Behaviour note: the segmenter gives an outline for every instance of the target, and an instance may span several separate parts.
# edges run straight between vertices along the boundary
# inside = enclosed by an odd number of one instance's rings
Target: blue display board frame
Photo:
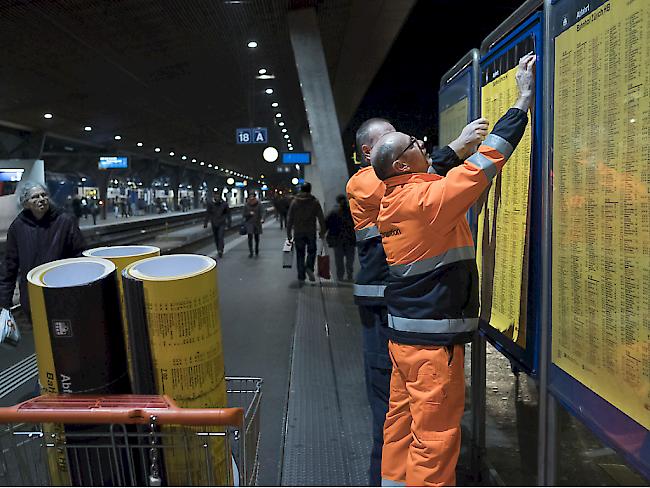
[[[546,315],[547,314],[549,326],[548,388],[551,394],[573,415],[580,420],[605,444],[617,450],[626,461],[648,479],[650,479],[650,434],[648,430],[551,362],[550,348],[552,332],[552,300],[550,299],[552,291],[551,279],[545,284],[548,295]],[[554,64],[554,52],[555,38],[561,33],[572,26],[576,21],[576,12],[585,8],[585,0],[547,0],[545,8],[548,16],[545,35],[547,39],[548,67]],[[550,109],[546,119],[545,143],[549,148],[547,160],[549,175],[552,167],[553,121],[553,75],[550,69],[546,81],[549,98],[547,105]],[[549,205],[550,210],[545,239],[548,250],[548,257],[545,264],[547,273],[551,278],[552,268],[551,230],[552,209]],[[588,2],[590,12],[594,12],[610,0],[593,0]],[[546,186],[550,189],[546,201],[552,205],[552,186],[549,181]]]
[[[443,75],[440,81],[440,87],[438,93],[438,121],[440,126],[441,116],[442,112],[456,103],[460,102],[464,98],[468,98],[468,111],[466,121],[468,123],[474,119],[478,118],[480,110],[480,89],[479,75],[480,71],[478,62],[479,58],[479,53],[478,49],[472,49],[456,63],[456,65]],[[467,213],[467,220],[470,226],[475,241],[476,239],[476,224],[474,212],[470,209]],[[439,130],[438,146],[442,145],[445,141],[440,141],[440,135],[441,131]]]
[[[528,262],[528,283],[526,333],[526,347],[522,348],[510,339],[484,321],[480,322],[480,331],[494,347],[511,360],[516,367],[536,379],[538,375],[539,361],[541,292],[542,288],[541,257],[541,246],[542,204],[542,129],[543,99],[542,95],[543,63],[543,16],[541,12],[535,12],[498,42],[481,54],[480,65],[482,86],[487,68],[513,51],[514,47],[531,37],[537,57],[536,69],[537,74],[536,92],[533,125],[533,146],[531,166],[529,203],[530,213],[530,231]],[[489,121],[493,126],[497,121]]]

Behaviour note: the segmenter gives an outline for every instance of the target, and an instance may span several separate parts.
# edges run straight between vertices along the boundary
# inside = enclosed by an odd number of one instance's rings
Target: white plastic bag
[[[14,318],[10,311],[7,309],[3,309],[0,313],[0,343],[15,347],[19,343],[21,336],[18,327]]]
[[[293,260],[293,240],[286,240],[283,246],[283,268],[291,268]]]

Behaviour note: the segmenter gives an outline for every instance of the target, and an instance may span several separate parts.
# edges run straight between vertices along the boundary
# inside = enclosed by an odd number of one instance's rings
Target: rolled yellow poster
[[[122,276],[127,311],[128,335],[133,353],[136,376],[131,379],[135,393],[167,394],[183,407],[205,408],[210,407],[226,407],[227,401],[219,310],[216,262],[208,256],[181,254],[148,258],[129,265],[124,269]],[[230,453],[226,454],[224,437],[213,438],[209,448],[212,470],[206,470],[204,440],[196,432],[215,432],[224,431],[223,427],[207,426],[201,428],[183,427],[170,427],[162,430],[176,435],[187,434],[187,446],[177,441],[163,451],[167,485],[203,484],[223,485],[231,483]]]

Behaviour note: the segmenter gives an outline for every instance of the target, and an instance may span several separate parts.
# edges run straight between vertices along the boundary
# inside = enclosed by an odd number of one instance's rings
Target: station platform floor
[[[258,257],[249,258],[246,236],[232,235],[227,238],[224,257],[218,260],[219,294],[226,374],[230,376],[259,376],[264,378],[261,418],[260,466],[258,484],[264,486],[366,486],[371,433],[370,414],[365,395],[361,350],[361,327],[350,284],[319,280],[315,286],[298,286],[295,267],[283,270],[281,248],[286,234],[272,218],[264,226]],[[459,485],[482,486],[536,486],[537,400],[535,383],[522,374],[517,378],[511,373],[508,360],[488,344],[487,359],[487,436],[486,455],[490,475],[480,480],[472,479],[469,466],[469,416],[470,350],[466,349],[467,405],[463,420],[462,449],[457,471]],[[559,414],[558,483],[565,486],[646,486],[648,482],[630,470],[614,451],[602,445],[584,426],[560,408]],[[3,352],[0,356],[0,371],[12,367],[33,353],[32,333],[27,331],[18,349]],[[11,405],[33,389],[33,383],[25,383],[21,388],[0,398],[0,405]],[[211,242],[197,252],[214,257],[216,250]]]

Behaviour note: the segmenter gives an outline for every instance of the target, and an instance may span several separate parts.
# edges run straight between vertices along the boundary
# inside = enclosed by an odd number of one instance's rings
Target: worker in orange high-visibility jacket
[[[428,163],[426,155],[417,139],[398,132],[388,133],[377,142],[371,153],[371,161],[377,175],[386,184],[386,193],[382,199],[377,224],[389,267],[389,276],[385,294],[388,316],[389,352],[392,362],[389,409],[384,426],[384,443],[382,457],[382,485],[441,486],[455,485],[455,470],[460,450],[460,423],[464,407],[464,344],[470,342],[477,328],[479,314],[478,279],[472,235],[465,214],[501,169],[523,136],[527,123],[527,113],[533,96],[535,55],[526,55],[520,61],[516,79],[520,95],[513,107],[499,120],[478,150],[461,165],[449,171],[446,177],[427,173]]]
[[[376,224],[381,199],[385,191],[385,185],[375,174],[370,162],[370,151],[377,140],[386,133],[396,130],[386,119],[372,118],[361,125],[356,134],[356,146],[364,167],[351,177],[346,188],[355,227],[360,266],[354,287],[354,293],[363,326],[364,365],[367,393],[373,420],[373,437],[369,473],[370,486],[378,486],[381,481],[381,453],[383,445],[383,426],[388,407],[390,378],[392,365],[388,353],[388,340],[385,331],[387,324],[387,314],[383,296],[388,274],[388,267]],[[488,125],[486,119],[479,119],[467,125],[456,140],[452,141],[449,145],[433,151],[430,157],[433,171],[444,176],[448,170],[462,163],[464,159],[473,153],[480,142],[487,134]]]

